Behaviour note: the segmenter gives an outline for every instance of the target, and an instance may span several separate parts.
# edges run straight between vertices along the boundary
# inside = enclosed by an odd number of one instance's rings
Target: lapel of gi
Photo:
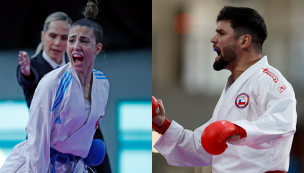
[[[223,91],[221,97],[223,97],[222,101],[221,101],[220,105],[217,105],[218,112],[217,113],[215,116],[215,117],[214,121],[223,120],[229,120],[229,108],[232,106],[234,106],[234,103],[238,93],[248,79],[258,70],[266,64],[267,64],[267,55],[260,59],[260,60],[250,67],[237,78],[237,79],[230,87],[225,94],[225,88]]]
[[[81,127],[81,128],[74,132],[74,134],[72,135],[64,141],[55,147],[54,146],[55,149],[61,146],[63,148],[67,147],[68,145],[70,151],[75,150],[79,150],[79,148],[80,147],[84,149],[83,151],[78,152],[81,157],[82,157],[86,154],[87,154],[85,149],[89,149],[91,144],[91,140],[93,140],[93,138],[96,128],[96,123],[98,122],[101,115],[103,116],[104,115],[104,111],[103,107],[105,107],[107,100],[107,94],[104,94],[103,91],[106,91],[106,86],[104,83],[105,81],[96,79],[96,77],[93,73],[93,79],[91,95],[91,111],[90,115],[86,124]],[[79,82],[79,78],[74,75],[77,75],[73,68],[70,71],[77,80],[77,82]],[[81,145],[72,145],[76,143],[81,143]],[[86,139],[86,142],[83,142],[83,139]],[[74,146],[79,147],[78,148],[73,148],[73,146]],[[71,64],[70,67],[72,68]]]

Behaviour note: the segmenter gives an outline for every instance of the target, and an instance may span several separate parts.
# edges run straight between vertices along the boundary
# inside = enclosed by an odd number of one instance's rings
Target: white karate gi
[[[43,173],[50,172],[53,166],[50,163],[50,147],[51,147],[62,153],[67,153],[84,158],[87,156],[93,139],[94,134],[99,125],[100,121],[104,115],[109,91],[109,84],[107,79],[102,72],[93,70],[93,79],[91,95],[91,112],[87,122],[85,112],[85,103],[81,85],[78,77],[70,62],[62,67],[52,71],[43,77],[38,85],[34,95],[30,109],[30,118],[25,130],[28,132],[28,140],[20,143],[13,148],[13,152],[9,155],[4,164],[0,170],[1,173],[19,173],[23,172],[30,173]],[[56,173],[65,171],[70,172],[73,168],[74,163],[62,164],[56,161]],[[75,173],[80,173],[87,172],[83,159],[80,159],[76,165]]]
[[[212,118],[206,123],[193,132],[185,129],[173,120],[167,131],[158,141],[154,146],[167,160],[170,165],[190,167],[212,165],[213,173],[261,173],[272,170],[278,170],[287,171],[289,166],[289,156],[294,133],[296,129],[296,122],[297,118],[296,107],[296,101],[294,91],[289,82],[284,78],[280,72],[268,64],[266,55],[260,60],[249,68],[234,82],[232,76],[229,77],[227,85],[223,91],[214,111]],[[228,143],[228,147],[223,154],[213,156],[207,153],[201,145],[201,135],[205,128],[210,124],[219,120],[227,120],[245,129],[247,133],[247,137],[235,142]],[[242,101],[239,95],[244,96]]]

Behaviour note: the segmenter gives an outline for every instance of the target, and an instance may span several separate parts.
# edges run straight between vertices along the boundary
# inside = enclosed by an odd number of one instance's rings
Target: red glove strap
[[[245,138],[243,137],[247,137],[247,134],[245,130],[241,127],[237,125],[235,125],[239,132],[237,133],[240,134],[240,139]]]
[[[169,127],[171,123],[167,118],[166,118],[164,123],[160,129],[157,125],[156,126],[153,122],[152,124],[152,128],[156,130],[155,131],[162,135],[166,132]]]

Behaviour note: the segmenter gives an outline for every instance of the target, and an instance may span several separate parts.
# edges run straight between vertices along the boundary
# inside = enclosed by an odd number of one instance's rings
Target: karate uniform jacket
[[[12,152],[8,157],[3,166],[1,167],[0,172],[10,173],[23,172],[41,173],[46,172],[53,167],[50,164],[50,147],[51,147],[62,153],[68,153],[85,158],[88,154],[93,138],[95,132],[98,127],[100,122],[104,115],[109,91],[109,84],[107,79],[103,73],[98,71],[93,70],[93,78],[91,96],[91,112],[86,123],[85,103],[81,85],[78,77],[70,62],[62,67],[52,71],[43,77],[39,83],[35,92],[30,109],[30,114],[29,121],[26,127],[28,134],[28,139],[14,147]],[[85,166],[82,159],[77,162],[75,173],[82,173],[86,171]],[[63,165],[57,169],[56,167],[56,172],[62,172],[67,169],[67,165]],[[71,162],[69,167],[73,166]]]
[[[289,156],[296,125],[297,118],[295,93],[289,82],[284,78],[280,72],[268,64],[267,57],[265,56],[241,74],[234,83],[232,76],[229,77],[227,85],[223,91],[214,111],[211,119],[193,132],[185,129],[174,120],[168,129],[165,133],[154,146],[167,160],[170,165],[190,167],[212,165],[213,173],[262,173],[275,170],[288,171],[289,163]],[[204,150],[201,144],[201,136],[205,128],[210,124],[220,120],[227,120],[245,129],[248,136],[238,141],[227,143],[228,147],[225,152],[219,155],[211,155]]]

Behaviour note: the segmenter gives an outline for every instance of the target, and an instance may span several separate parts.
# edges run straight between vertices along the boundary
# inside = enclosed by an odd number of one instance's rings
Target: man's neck
[[[251,54],[251,56],[248,54],[236,59],[235,61],[230,63],[228,67],[227,65],[227,69],[231,71],[234,81],[236,81],[238,77],[250,67],[260,60],[262,58],[260,53],[259,55]]]

